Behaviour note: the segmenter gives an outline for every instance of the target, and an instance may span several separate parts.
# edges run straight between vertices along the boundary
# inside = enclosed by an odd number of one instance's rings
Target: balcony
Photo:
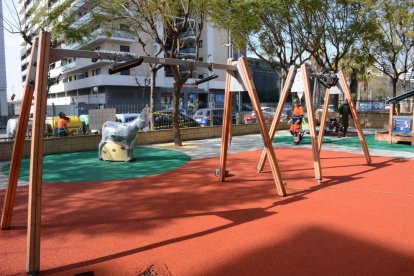
[[[107,31],[101,28],[99,28],[91,33],[90,37],[85,37],[82,43],[76,43],[69,45],[68,46],[69,49],[79,49],[87,45],[97,42],[108,40],[116,41],[121,42],[136,42],[134,34],[128,31],[120,29],[111,30],[111,36],[107,37]]]
[[[187,47],[187,48],[180,49],[179,53],[178,58],[183,59],[181,58],[190,59],[194,59],[195,57],[196,52],[196,48],[191,47]]]
[[[96,62],[92,62],[91,60],[87,59],[78,59],[73,62],[66,64],[60,67],[61,71],[62,74],[66,74],[77,70],[85,70],[90,68],[95,67],[99,65],[103,65],[111,63],[110,61],[103,60],[99,60]]]
[[[97,76],[93,76],[80,79],[64,83],[62,82],[56,85],[51,86],[50,93],[57,93],[65,91],[69,91],[76,90],[98,86],[130,86],[137,87],[137,84],[135,80],[135,76],[121,75],[99,75]],[[140,76],[139,75],[138,80],[140,83],[144,83],[144,77]]]

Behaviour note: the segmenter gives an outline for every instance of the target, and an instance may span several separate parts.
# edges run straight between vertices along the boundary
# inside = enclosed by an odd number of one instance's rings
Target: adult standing
[[[349,105],[347,101],[344,102],[344,103],[339,106],[338,111],[340,115],[340,118],[342,126],[342,133],[338,134],[341,135],[343,136],[341,137],[345,137],[347,136],[347,132],[349,125],[349,116],[351,113],[351,111]]]

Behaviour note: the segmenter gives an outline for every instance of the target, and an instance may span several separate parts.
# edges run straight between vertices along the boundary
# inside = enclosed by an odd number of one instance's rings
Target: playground
[[[387,149],[371,157],[346,78],[343,71],[333,74],[311,73],[305,63],[299,69],[291,65],[271,127],[267,128],[246,57],[223,64],[199,62],[128,55],[121,56],[124,63],[113,72],[146,62],[179,66],[212,68],[226,70],[224,108],[221,140],[190,143],[182,148],[169,145],[134,148],[137,131],[148,128],[148,109],[144,109],[139,117],[127,124],[104,122],[102,129],[102,139],[98,149],[99,159],[94,151],[43,156],[46,95],[48,64],[67,56],[115,60],[114,54],[85,51],[68,51],[50,48],[50,34],[43,32],[34,47],[28,75],[37,81],[34,88],[27,82],[21,110],[27,110],[36,89],[33,136],[31,143],[31,160],[22,160],[24,137],[28,123],[27,111],[19,121],[10,165],[2,164],[2,174],[9,172],[7,191],[0,191],[3,201],[1,238],[2,244],[0,274],[93,275],[248,275],[339,273],[399,275],[414,273],[414,222],[406,219],[414,208],[414,178],[411,172],[414,161],[408,156],[391,157]],[[300,99],[304,94],[307,110],[313,110],[309,78],[317,78],[326,88],[325,101],[318,136],[313,112],[308,112],[309,134],[301,145],[296,139],[294,148],[276,134],[282,109],[290,92],[296,92]],[[250,145],[245,137],[232,138],[231,131],[232,98],[235,91],[247,91],[257,116],[260,133]],[[355,123],[356,136],[344,138],[349,144],[324,136],[330,93],[344,95]],[[29,187],[16,187],[19,179],[28,181]],[[212,156],[205,156],[205,146],[214,152]],[[40,69],[33,72],[34,56]],[[305,116],[303,111],[294,115],[301,119]]]
[[[274,141],[280,169],[287,195],[281,198],[275,189],[269,163],[258,175],[256,167],[263,145],[259,135],[234,137],[229,150],[227,170],[229,174],[225,182],[219,182],[214,173],[219,160],[220,138],[188,142],[180,149],[168,143],[139,149],[136,160],[125,164],[132,166],[144,161],[154,174],[142,171],[121,180],[91,179],[91,169],[81,171],[74,160],[82,159],[85,165],[88,161],[87,152],[81,158],[75,154],[50,155],[54,163],[59,163],[67,170],[77,166],[77,176],[54,175],[46,157],[43,189],[40,275],[247,275],[310,274],[397,275],[410,275],[414,273],[414,221],[408,218],[414,209],[414,177],[410,172],[414,166],[414,152],[392,150],[396,146],[374,140],[373,135],[365,135],[372,154],[372,164],[367,164],[357,137],[324,139],[324,147],[320,154],[323,177],[321,185],[315,182],[310,143],[305,137],[301,146],[291,146],[287,141],[287,136],[276,134]],[[28,186],[17,187],[15,209],[11,229],[0,233],[0,275],[25,275]],[[2,206],[5,193],[4,188],[0,192],[0,206]],[[121,164],[99,161],[107,166]],[[162,165],[160,161],[168,159],[169,166]],[[97,167],[97,176],[105,171]]]

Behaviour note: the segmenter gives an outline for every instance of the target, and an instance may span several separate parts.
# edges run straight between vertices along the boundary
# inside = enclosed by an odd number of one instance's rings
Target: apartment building
[[[7,84],[6,71],[5,60],[4,35],[4,31],[2,27],[0,27],[0,116],[8,116],[7,92]],[[0,18],[3,19],[3,14],[2,1],[0,1]]]
[[[149,104],[150,92],[149,88],[150,82],[149,64],[145,64],[110,76],[108,72],[114,61],[102,60],[94,61],[86,59],[68,58],[51,65],[50,77],[60,76],[58,83],[49,87],[48,104],[63,105],[73,104],[81,106],[85,104],[96,104],[104,106],[126,104],[144,105]],[[108,36],[105,27],[99,25],[92,29],[90,38],[85,38],[82,43],[67,45],[61,45],[62,48],[77,50],[108,51],[122,55],[127,52],[139,55],[144,55],[140,45],[134,35],[127,26],[120,24],[112,27],[110,36]],[[180,101],[181,107],[192,110],[207,106],[209,101],[222,101],[224,92],[225,71],[213,72],[220,77],[199,85],[194,84],[195,80],[211,74],[207,69],[198,68],[193,73],[193,78],[189,79],[183,88]],[[216,28],[206,23],[199,44],[199,60],[218,63],[226,63],[228,56],[228,47],[225,46],[228,41],[227,32]],[[155,109],[159,110],[172,106],[172,89],[174,80],[167,66],[158,71],[156,81],[157,100]],[[23,81],[25,80],[30,52],[30,47],[22,42],[21,52]],[[32,0],[19,0],[20,15],[21,19],[30,22],[33,15],[29,15],[25,12],[33,5]],[[75,3],[72,8],[79,11],[73,24],[81,24],[89,19],[90,15],[82,13],[82,6],[86,3],[81,0]],[[180,58],[195,59],[195,45],[190,44],[181,50]],[[155,54],[159,47],[156,43],[152,43],[152,50]],[[189,40],[194,34],[190,32],[188,36]],[[52,5],[58,5],[57,1]]]

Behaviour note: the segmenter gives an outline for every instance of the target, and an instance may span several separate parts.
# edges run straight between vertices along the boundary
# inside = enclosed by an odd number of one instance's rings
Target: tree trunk
[[[392,87],[393,97],[396,97],[397,90],[397,86],[398,78],[396,79],[392,79]]]
[[[175,82],[173,86],[173,115],[172,122],[173,128],[174,142],[175,146],[182,146],[182,142],[180,129],[179,124],[179,115],[180,117],[179,106],[180,94],[181,88],[183,84],[176,82]]]
[[[288,72],[289,71],[286,71],[282,66],[281,71],[281,72],[279,80],[280,84],[279,91],[279,96],[278,100],[280,101],[281,94],[283,90],[283,86],[284,87]]]
[[[154,67],[150,69],[151,75],[150,94],[150,114],[152,115],[155,110],[155,104],[157,100],[156,89],[156,74],[158,70],[156,67]],[[154,130],[154,120],[153,116],[150,116],[150,122],[151,130]]]

